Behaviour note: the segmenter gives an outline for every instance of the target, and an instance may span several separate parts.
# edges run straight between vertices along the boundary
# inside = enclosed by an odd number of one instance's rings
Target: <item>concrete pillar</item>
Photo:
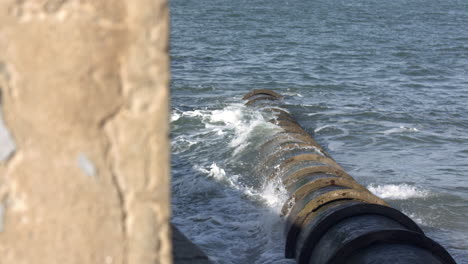
[[[5,264],[54,263],[171,263],[170,232],[169,217],[170,211],[168,118],[169,78],[168,33],[168,8],[166,0],[1,0],[0,5],[0,195],[0,262]]]

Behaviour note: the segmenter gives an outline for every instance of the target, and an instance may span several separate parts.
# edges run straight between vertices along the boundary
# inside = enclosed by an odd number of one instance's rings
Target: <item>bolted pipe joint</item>
[[[263,158],[258,164],[255,171],[264,174],[268,180],[281,180],[289,196],[282,209],[282,216],[285,220],[285,257],[294,258],[298,264],[371,264],[380,263],[397,264],[454,264],[455,262],[448,252],[439,244],[426,236],[416,223],[356,182],[314,139],[294,118],[282,105],[284,97],[271,90],[262,89],[249,92],[243,97],[248,107],[255,107],[262,111],[273,113],[274,118],[269,121],[279,126],[282,130],[262,144],[259,149]]]

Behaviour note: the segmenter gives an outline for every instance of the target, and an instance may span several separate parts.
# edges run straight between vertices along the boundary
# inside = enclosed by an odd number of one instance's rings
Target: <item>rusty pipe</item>
[[[333,264],[337,263],[352,264],[390,263],[415,264],[451,264],[456,263],[448,252],[439,244],[426,236],[416,223],[356,182],[314,139],[294,118],[282,105],[283,96],[271,90],[263,89],[250,91],[243,98],[246,106],[255,107],[263,111],[272,113],[275,117],[270,121],[283,129],[258,147],[264,156],[255,169],[256,173],[263,173],[268,180],[279,180],[288,192],[289,198],[284,204],[281,212],[285,222],[285,257],[295,258],[298,264]]]

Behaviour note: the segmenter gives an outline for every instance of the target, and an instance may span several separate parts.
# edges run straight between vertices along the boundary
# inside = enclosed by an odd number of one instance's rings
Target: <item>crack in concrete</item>
[[[123,184],[120,182],[117,170],[115,167],[115,163],[112,159],[113,142],[110,135],[104,129],[104,133],[106,134],[108,141],[108,146],[106,147],[105,154],[106,159],[110,164],[109,168],[111,176],[111,181],[116,191],[122,215],[121,218],[122,227],[122,231],[125,241],[124,245],[123,262],[124,264],[127,263],[128,251],[128,227],[127,229],[128,214],[126,204],[126,196],[122,186]],[[106,119],[109,123],[112,119],[112,118]],[[107,122],[102,123],[104,128]],[[121,110],[119,109],[116,114]]]
[[[126,199],[125,194],[119,182],[117,174],[114,169],[112,165],[111,166],[111,170],[112,182],[116,189],[118,197],[122,215],[121,222],[122,220],[122,229],[123,235],[125,239],[124,247],[123,262],[124,264],[127,263],[128,251],[128,227],[127,229],[128,213],[126,207]]]
[[[119,179],[118,173],[116,168],[115,161],[112,156],[114,142],[112,139],[112,135],[108,131],[112,129],[106,128],[116,117],[120,113],[124,106],[121,104],[108,115],[102,118],[98,125],[99,129],[103,132],[106,137],[107,141],[107,145],[104,151],[104,155],[109,165],[109,169],[111,176],[111,181],[116,191],[122,215],[121,218],[122,228],[122,232],[125,240],[124,244],[123,261],[122,263],[126,264],[128,261],[128,226],[128,215],[126,203],[126,197],[125,192],[123,188],[123,184]],[[119,91],[120,96],[122,96],[122,88]]]

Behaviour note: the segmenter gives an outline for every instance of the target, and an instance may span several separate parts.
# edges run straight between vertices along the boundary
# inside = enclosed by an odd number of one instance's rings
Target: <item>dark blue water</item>
[[[252,172],[256,157],[255,147],[275,129],[262,114],[242,106],[241,96],[252,89],[267,88],[286,95],[287,107],[298,120],[356,180],[418,222],[427,234],[448,249],[459,264],[468,262],[468,1],[402,0],[387,1],[337,0],[258,1],[190,0],[171,0],[172,109],[173,183],[173,222],[205,250],[212,259],[220,263],[291,263],[283,258],[282,224],[278,212],[285,198],[280,186],[267,183]]]

